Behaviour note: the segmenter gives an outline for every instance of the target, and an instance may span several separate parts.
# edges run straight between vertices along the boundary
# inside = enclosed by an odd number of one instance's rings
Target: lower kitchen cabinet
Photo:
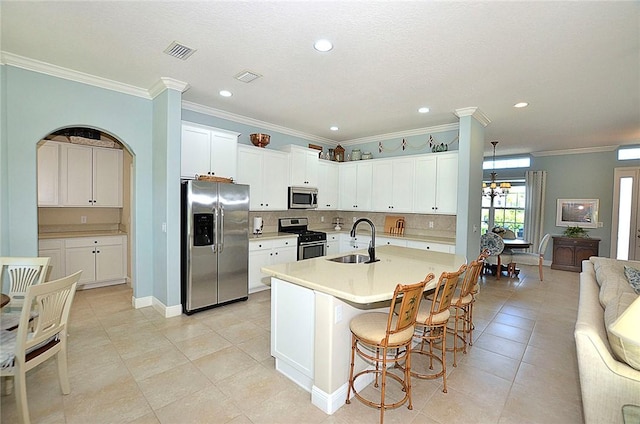
[[[350,252],[354,250],[367,249],[372,237],[358,234],[354,237],[351,237],[350,234],[342,234],[340,238],[340,253],[346,253]]]
[[[40,257],[49,257],[50,259],[48,274],[46,281],[56,280],[65,276],[64,267],[64,241],[60,239],[39,240],[38,255]]]
[[[336,234],[327,234],[327,243],[326,254],[327,256],[337,254],[341,252],[340,247],[340,235]]]
[[[297,261],[297,237],[284,237],[275,239],[251,239],[249,242],[249,268],[248,277],[249,293],[265,290],[270,288],[269,277],[261,272],[261,268],[268,265]]]
[[[455,253],[455,245],[451,245],[440,243],[428,242],[424,241],[408,240],[407,243],[407,247],[419,249],[424,250],[430,250],[438,252],[447,253]]]
[[[51,264],[50,279],[58,278],[82,270],[82,274],[78,285],[80,289],[84,289],[126,283],[127,279],[127,252],[126,235],[116,236],[86,237],[40,240],[39,245],[39,256],[51,256]]]
[[[390,245],[403,247],[407,247],[407,240],[399,239],[395,238],[377,237],[376,238],[376,246]]]

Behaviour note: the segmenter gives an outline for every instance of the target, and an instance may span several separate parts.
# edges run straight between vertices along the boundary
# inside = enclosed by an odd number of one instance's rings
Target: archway
[[[37,152],[38,228],[39,256],[52,256],[51,279],[67,274],[77,268],[84,268],[82,289],[126,283],[133,289],[135,284],[132,278],[135,267],[134,234],[134,155],[130,147],[116,136],[101,129],[74,126],[54,130],[38,142]],[[89,271],[91,259],[95,267]],[[92,250],[86,243],[95,243]]]

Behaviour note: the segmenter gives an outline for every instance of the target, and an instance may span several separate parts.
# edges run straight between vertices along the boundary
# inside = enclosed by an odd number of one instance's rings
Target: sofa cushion
[[[624,265],[635,264],[640,265],[640,263],[635,261],[623,261],[614,259],[598,257],[591,257],[590,259],[594,266],[597,282],[600,286],[599,299],[602,306],[606,308],[609,302],[613,300],[623,293],[635,293],[624,274]]]
[[[623,293],[608,303],[605,309],[604,318],[607,335],[611,349],[614,355],[621,361],[636,369],[640,370],[640,346],[625,343],[616,335],[610,331],[610,327],[618,318],[639,296],[634,293]]]
[[[640,270],[626,265],[624,267],[624,274],[630,284],[634,290],[636,294],[640,294]]]

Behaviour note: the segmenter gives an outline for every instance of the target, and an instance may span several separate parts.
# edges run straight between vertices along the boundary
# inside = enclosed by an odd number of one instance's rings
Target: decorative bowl
[[[258,147],[263,147],[263,148],[269,144],[270,140],[270,135],[266,134],[257,133],[255,134],[250,134],[250,139],[253,145],[257,146]]]

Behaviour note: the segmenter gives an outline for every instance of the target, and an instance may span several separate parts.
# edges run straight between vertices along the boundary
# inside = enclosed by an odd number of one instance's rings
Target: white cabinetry
[[[314,149],[292,145],[287,145],[283,150],[289,153],[289,161],[290,165],[289,182],[289,186],[312,187],[318,187],[318,175],[319,151]]]
[[[415,167],[415,178],[416,182],[414,198],[415,199],[414,210],[417,213],[442,214],[456,215],[457,211],[457,193],[458,183],[457,179],[458,169],[458,154],[454,152],[449,152],[423,156],[416,158]]]
[[[237,178],[237,139],[239,134],[211,127],[183,122],[182,127],[181,152],[181,177],[193,179],[197,175],[214,175],[229,178]]]
[[[340,164],[339,169],[339,185],[340,189],[339,198],[340,209],[346,210],[367,212],[371,210],[372,178],[372,164],[368,161],[357,161],[354,163],[348,163]]]
[[[376,189],[372,191],[372,205],[373,211],[382,212],[412,212],[413,207],[414,185],[414,162],[413,158],[399,158],[393,159],[373,160],[372,185]]]
[[[62,205],[76,207],[122,207],[123,179],[123,152],[119,149],[114,149],[76,145],[67,143],[61,143],[60,181],[61,187]]]
[[[126,279],[126,236],[105,236],[103,237],[87,237],[64,239],[64,250],[65,274],[71,274],[79,270],[83,271],[79,284],[86,288],[125,283]]]
[[[346,253],[350,252],[354,250],[367,249],[371,240],[371,236],[358,235],[358,233],[355,237],[351,237],[350,234],[341,234],[340,239],[340,247],[341,253]]]
[[[316,295],[313,290],[273,278],[271,296],[271,354],[275,359],[275,368],[309,392],[313,390],[314,376],[315,339],[317,334],[315,316]]]
[[[297,260],[297,237],[285,237],[281,238],[264,240],[258,239],[251,239],[249,242],[249,294],[270,288],[269,277],[261,272],[262,267],[270,265],[289,262],[293,262]]]
[[[64,241],[60,239],[50,239],[46,240],[39,240],[38,247],[38,257],[50,257],[49,272],[47,281],[59,279],[66,276],[64,265]]]
[[[287,210],[287,203],[288,171],[289,166],[287,154],[283,152],[271,151],[256,147],[239,145],[238,150],[238,182],[250,185],[250,210],[254,211],[269,210]]]
[[[338,207],[338,183],[339,167],[338,163],[326,160],[321,160],[318,165],[318,210],[336,210]]]
[[[60,156],[60,143],[49,141],[39,143],[37,150],[37,162],[38,206],[59,206],[59,178]]]
[[[408,241],[406,240],[396,238],[376,237],[376,246],[390,245],[394,246],[407,247],[407,245]]]
[[[419,249],[424,250],[430,250],[438,252],[449,253],[455,253],[455,246],[441,243],[428,242],[424,241],[408,240],[407,241],[406,247]]]
[[[336,234],[327,234],[327,245],[326,254],[327,256],[337,254],[341,252],[340,247],[340,235]]]

